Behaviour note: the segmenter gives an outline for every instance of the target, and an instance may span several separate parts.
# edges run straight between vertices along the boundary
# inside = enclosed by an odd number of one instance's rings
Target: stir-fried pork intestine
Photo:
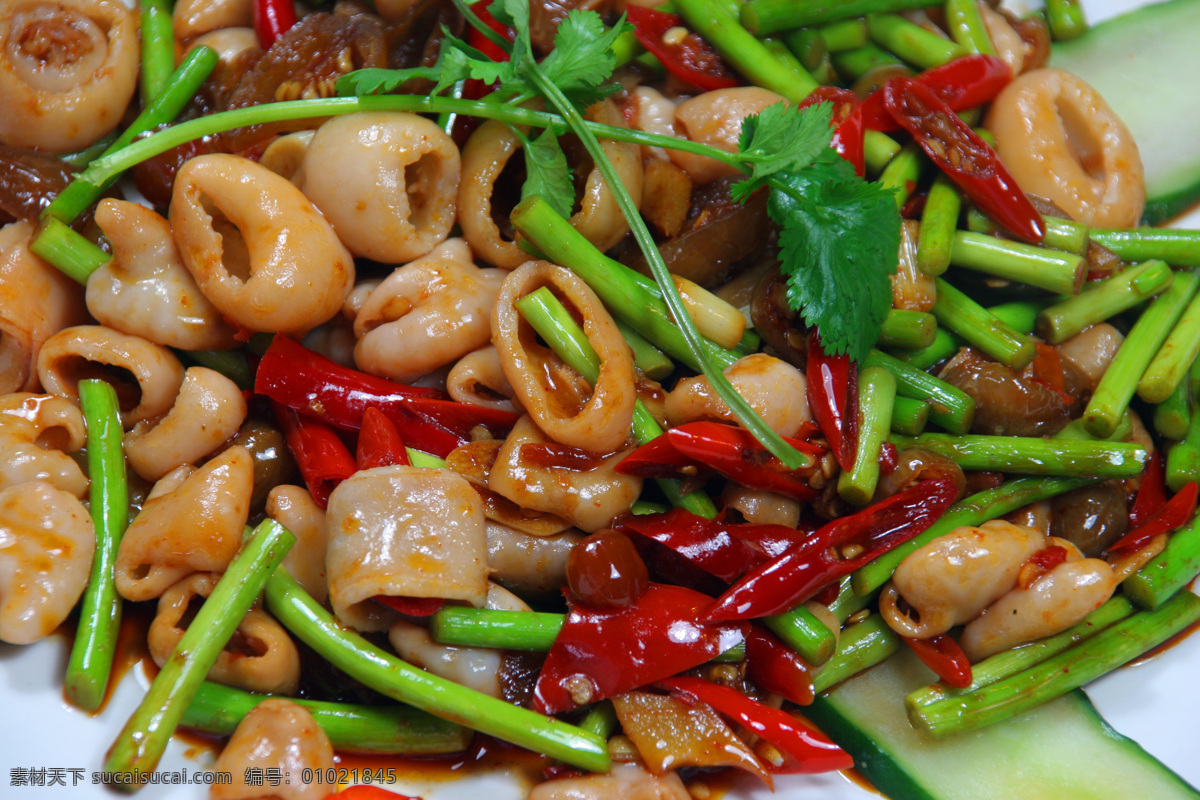
[[[173,584],[192,572],[223,572],[239,550],[248,516],[252,484],[252,465],[250,456],[244,448],[234,446],[197,469],[186,466],[173,470],[156,483],[142,508],[121,539],[116,564],[116,586],[125,599],[140,601],[157,598]]]
[[[244,717],[217,759],[214,770],[231,774],[235,780],[228,784],[214,784],[210,790],[210,800],[249,800],[271,796],[284,800],[320,800],[328,794],[329,784],[322,781],[289,780],[277,787],[253,780],[253,775],[274,774],[300,776],[307,774],[323,774],[334,767],[334,754],[329,739],[307,709],[286,699],[272,698],[263,701]]]
[[[181,257],[205,296],[229,319],[247,330],[301,334],[334,317],[354,282],[355,266],[351,255],[320,211],[289,181],[247,159],[220,153],[191,159],[178,171],[171,201],[171,223]]]
[[[880,601],[880,610],[889,626],[906,637],[927,638],[947,632],[952,626],[967,623],[960,643],[972,662],[1017,645],[1056,633],[1079,622],[1109,598],[1118,583],[1111,568],[1101,559],[1085,558],[1073,543],[1007,522],[995,520],[976,528],[963,526],[928,543],[904,559]],[[1057,548],[1064,559],[1049,568],[1032,558],[1037,552]]]
[[[539,597],[557,593],[565,583],[566,563],[572,547],[583,538],[579,531],[572,529],[550,536],[535,536],[489,520],[487,527],[488,562],[493,580],[523,596]]]
[[[985,125],[995,135],[997,153],[1023,190],[1049,199],[1076,220],[1093,227],[1130,227],[1140,223],[1146,195],[1142,163],[1135,141],[1124,123],[1093,88],[1072,74],[1052,69],[1038,69],[1019,76],[1003,90],[992,105]]]
[[[18,486],[29,481],[40,480],[80,498],[87,492],[90,482],[77,461],[67,454],[79,451],[85,444],[84,419],[77,406],[60,397],[27,393],[15,393],[0,397],[0,487]]]
[[[1018,587],[1007,593],[966,626],[959,643],[970,660],[975,662],[999,652],[1064,630],[1079,622],[1110,598],[1118,582],[1107,562],[1094,558],[1082,559],[1076,550],[1069,558],[1040,577],[1027,587]]]
[[[436,643],[428,630],[409,622],[397,619],[388,630],[388,640],[401,658],[421,668],[493,697],[503,698],[502,670],[505,652],[492,648],[455,646]],[[530,611],[530,607],[515,595],[499,586],[490,585],[484,607],[495,610]]]
[[[45,342],[38,355],[37,368],[38,379],[47,392],[77,402],[79,381],[88,378],[106,378],[117,391],[123,426],[129,426],[165,415],[174,402],[184,377],[184,369],[178,358],[166,347],[141,337],[122,333],[103,326],[81,325],[61,330]]]
[[[448,236],[456,217],[455,203],[460,177],[460,154],[450,137],[432,121],[414,114],[399,112],[377,112],[336,117],[321,125],[305,151],[299,183],[306,196],[323,212],[352,253],[385,263],[401,264],[425,255]]]
[[[166,415],[158,420],[139,422],[126,435],[125,452],[132,469],[147,481],[155,481],[179,466],[197,463],[204,457],[212,453],[237,433],[246,417],[247,405],[241,391],[230,379],[215,371],[204,367],[192,367],[187,370],[175,402]]]
[[[628,452],[624,450],[603,458],[592,469],[580,470],[545,465],[528,459],[523,452],[525,445],[544,445],[550,443],[527,414],[520,418],[504,442],[489,478],[489,488],[521,506],[554,514],[589,532],[608,526],[615,517],[628,511],[641,493],[643,479],[616,472],[615,467]]]
[[[118,0],[57,0],[53,2],[23,2],[8,0],[0,4],[0,103],[0,141],[11,145],[35,147],[61,154],[85,147],[116,128],[137,87],[138,61],[138,15]]]
[[[76,497],[43,481],[36,480],[0,489],[0,641],[26,645],[48,635],[64,622],[82,593],[90,577],[95,541],[91,516]]]
[[[500,289],[492,319],[492,336],[502,369],[518,400],[540,430],[558,443],[606,454],[620,448],[628,437],[637,398],[633,360],[623,336],[595,293],[574,273],[545,261],[530,261],[508,275]],[[545,286],[564,297],[583,319],[583,329],[600,362],[599,374],[593,386],[564,365],[554,352],[540,343],[532,328],[524,321],[515,303]]]
[[[326,512],[315,501],[306,487],[292,485],[279,485],[270,490],[266,506],[267,515],[288,529],[296,538],[296,542],[285,557],[282,566],[316,601],[323,603],[328,595],[325,560],[326,546]]]
[[[1001,521],[992,521],[978,527],[960,527],[920,548],[908,556],[893,575],[893,589],[881,602],[881,610],[890,625],[904,635],[916,638],[933,637],[972,619],[1015,586],[1022,566],[1033,554],[1045,546],[1046,538],[1035,531]],[[897,605],[897,593],[912,613],[907,615]]]
[[[724,371],[730,382],[772,429],[783,435],[792,435],[805,423],[811,420],[807,399],[807,381],[800,371],[784,361],[764,354],[751,354],[740,359]],[[712,388],[706,377],[681,379],[667,397],[666,408],[667,417],[673,426],[690,421],[710,419],[733,421],[733,414]]]
[[[431,470],[392,465],[358,472],[332,490],[327,509],[327,570],[331,605],[340,619],[361,630],[387,630],[396,615],[372,600],[376,595],[463,600],[479,608],[486,599],[488,574],[485,523],[480,498],[465,479],[447,470]]]
[[[87,282],[88,311],[102,324],[125,333],[151,339],[157,343],[185,350],[224,350],[235,346],[234,334],[215,307],[202,293],[181,259],[168,221],[152,210],[128,201],[105,199],[98,206],[95,219],[113,246],[113,258],[90,275]]]
[[[263,610],[253,607],[246,613],[229,642],[221,652],[209,673],[210,680],[253,692],[290,695],[296,692],[300,679],[300,658],[296,645],[281,625]],[[186,620],[194,610],[193,605],[202,602],[212,594],[220,577],[215,573],[196,572],[173,585],[159,597],[156,615],[147,634],[147,644],[154,662],[162,667],[175,651],[189,624]]]
[[[397,269],[370,292],[363,302],[354,320],[354,330],[358,340],[355,349],[355,361],[360,369],[402,382],[409,382],[451,363],[489,342],[491,313],[506,273],[497,269],[480,269],[474,265],[470,248],[462,239],[455,238],[441,243],[419,258]]]
[[[34,231],[33,223],[21,221],[0,228],[0,392],[33,391],[38,385],[36,366],[41,348],[48,339],[63,328],[84,323],[86,318],[81,288],[59,271],[31,252],[28,246]]]

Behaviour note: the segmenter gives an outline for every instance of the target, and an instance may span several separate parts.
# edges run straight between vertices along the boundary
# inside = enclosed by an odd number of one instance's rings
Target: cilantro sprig
[[[831,130],[832,106],[828,103],[819,103],[800,111],[782,102],[767,107],[760,113],[747,117],[743,123],[739,140],[739,153],[751,177],[735,185],[732,190],[735,198],[743,200],[762,186],[772,175],[782,172],[796,172],[804,170],[829,150],[832,134]]]
[[[863,361],[878,339],[882,323],[891,305],[890,274],[896,272],[900,239],[900,219],[891,190],[860,179],[849,164],[831,149],[831,105],[821,102],[800,111],[780,102],[743,121],[738,150],[751,177],[732,186],[733,197],[742,201],[764,186],[769,189],[768,214],[778,226],[781,270],[788,279],[788,304],[820,332],[822,344],[832,354],[848,354],[853,361]]]
[[[828,148],[810,165],[801,171],[776,173],[769,180],[768,213],[778,226],[781,270],[787,276],[789,305],[820,332],[822,347],[835,354],[847,353],[855,362],[862,362],[878,339],[882,324],[893,302],[889,275],[895,271],[900,240],[900,221],[892,193],[858,178],[851,166]]]

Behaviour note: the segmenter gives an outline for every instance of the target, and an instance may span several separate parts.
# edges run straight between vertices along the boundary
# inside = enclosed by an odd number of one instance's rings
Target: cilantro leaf
[[[735,186],[735,199],[743,200],[760,187],[768,177],[778,172],[799,172],[812,163],[828,149],[834,133],[831,124],[832,105],[822,102],[802,109],[780,102],[767,107],[758,114],[747,117],[743,122],[739,140],[739,151],[752,170],[751,177]]]
[[[890,275],[897,270],[900,235],[900,218],[892,191],[858,178],[850,165],[828,148],[806,170],[776,173],[769,181],[768,213],[779,227],[780,260],[783,273],[788,276],[788,300],[808,324],[818,328],[824,348],[835,354],[846,354],[861,363],[877,340],[883,320],[891,305]]]
[[[409,80],[417,78],[437,81],[440,76],[440,67],[418,67],[407,69],[386,69],[372,68],[356,70],[340,77],[335,85],[338,96],[363,96],[393,92]]]
[[[569,97],[586,105],[618,89],[617,85],[601,86],[613,73],[616,63],[613,45],[617,38],[631,26],[623,21],[606,30],[599,15],[592,11],[572,11],[561,23],[556,33],[554,50],[541,62],[540,66],[546,78],[557,86]]]
[[[392,70],[374,68],[358,70],[343,76],[337,81],[337,91],[340,96],[360,96],[393,92],[411,79],[426,79],[436,84],[430,94],[438,94],[451,85],[468,78],[476,78],[488,83],[515,84],[522,88],[525,84],[516,78],[514,67],[510,62],[493,62],[477,50],[454,36],[448,34],[443,40],[438,61],[434,66]]]
[[[521,200],[534,195],[542,197],[561,216],[568,219],[571,215],[575,192],[571,177],[571,171],[557,138],[550,129],[545,129],[537,138],[532,140],[522,137],[527,177],[522,189]]]
[[[514,29],[515,33],[512,55],[514,60],[526,55],[532,60],[531,38],[529,30],[530,8],[529,0],[502,0],[493,3],[489,8],[490,13],[501,23]]]
[[[439,82],[438,90],[466,78],[475,78],[489,85],[498,81],[503,85],[514,83],[521,83],[512,62],[495,62],[483,56],[475,57],[464,47],[460,48],[453,42],[448,39],[444,43],[443,52],[435,68],[442,70],[443,74]]]

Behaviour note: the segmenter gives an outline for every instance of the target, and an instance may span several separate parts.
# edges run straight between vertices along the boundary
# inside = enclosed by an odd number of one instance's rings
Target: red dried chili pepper
[[[819,494],[809,486],[808,480],[823,450],[807,442],[784,437],[792,446],[808,457],[809,464],[796,470],[789,468],[762,446],[748,430],[732,425],[709,421],[696,421],[673,428],[629,454],[617,466],[618,472],[645,477],[670,477],[687,467],[706,467],[747,487],[769,491],[801,499],[812,499]]]
[[[639,42],[662,63],[667,70],[677,77],[705,91],[736,87],[742,83],[711,46],[695,32],[689,32],[676,40],[663,38],[667,32],[684,24],[681,16],[641,6],[630,4],[626,10],[628,20],[634,27],[635,34]]]
[[[807,399],[811,410],[839,465],[845,470],[853,469],[857,445],[857,412],[856,405],[857,367],[846,355],[830,356],[824,352],[817,335],[813,333],[809,338],[806,373],[807,383]]]
[[[781,613],[811,598],[820,590],[871,560],[912,538],[933,524],[957,498],[957,489],[952,479],[940,478],[919,482],[905,491],[854,514],[836,519],[816,531],[801,543],[748,574],[705,611],[702,619],[709,621],[747,619]]]
[[[924,639],[901,637],[905,643],[927,667],[931,669],[943,681],[954,688],[966,688],[972,684],[972,672],[971,665],[965,654],[956,641],[946,634],[941,634],[936,636]]]
[[[1068,552],[1066,547],[1059,545],[1054,545],[1040,549],[1031,555],[1027,562],[1032,563],[1042,570],[1048,572],[1060,564],[1065,562],[1068,556]]]
[[[700,467],[693,459],[687,458],[678,452],[664,433],[633,450],[616,465],[616,471],[624,474],[647,478],[665,478],[677,476],[681,469]]]
[[[898,451],[895,445],[890,442],[885,442],[881,447],[879,459],[880,465],[880,475],[887,476],[893,473],[898,465]]]
[[[732,688],[699,678],[682,676],[659,681],[656,685],[682,697],[705,703],[769,742],[798,761],[799,768],[796,772],[817,773],[853,768],[853,758],[822,734],[809,728],[787,713],[754,700]]]
[[[1178,529],[1191,519],[1196,509],[1199,486],[1195,481],[1188,483],[1156,512],[1135,529],[1129,532],[1109,548],[1109,551],[1128,549],[1136,550],[1155,536]]]
[[[356,449],[356,460],[360,470],[393,465],[409,465],[409,461],[403,440],[393,423],[380,411],[374,407],[369,407],[364,412]]]
[[[826,86],[820,86],[815,89],[800,103],[799,108],[803,109],[820,102],[829,102],[832,106],[831,123],[835,129],[830,146],[841,156],[855,167],[856,173],[862,178],[865,174],[865,160],[863,139],[864,133],[864,119],[861,109],[861,101],[858,96],[848,89]]]
[[[772,634],[757,626],[752,626],[746,638],[746,675],[759,687],[799,705],[811,704],[815,696],[811,666],[797,653]]]
[[[691,563],[726,582],[732,581],[802,541],[805,535],[803,531],[781,525],[730,524],[707,519],[677,508],[661,514],[626,516],[613,526],[619,531],[637,533],[670,548]]]
[[[1017,589],[1027,589],[1060,564],[1064,563],[1068,557],[1068,549],[1061,545],[1053,545],[1041,549],[1032,554],[1019,571],[1017,583]]]
[[[357,784],[326,796],[325,800],[420,800],[420,798],[415,798],[388,790],[378,786],[366,784]]]
[[[745,623],[705,624],[696,621],[701,611],[713,598],[683,587],[651,583],[633,605],[618,609],[595,609],[580,605],[572,606],[546,659],[535,688],[534,705],[541,713],[556,714],[642,686],[703,664],[744,639],[746,628]]]
[[[749,486],[787,493],[791,489],[807,496],[812,491],[805,482],[795,486],[796,471],[787,468],[761,445],[751,432],[738,426],[710,421],[696,421],[668,429],[665,434],[675,450],[684,456],[696,460],[730,478]],[[825,451],[807,442],[785,437],[786,441],[803,454],[813,466]]]
[[[355,430],[361,427],[363,415],[368,407],[375,407],[392,421],[408,446],[442,457],[471,439],[471,429],[481,425],[497,435],[503,435],[516,422],[517,414],[454,402],[440,391],[406,385],[344,367],[303,347],[288,337],[277,335],[261,359],[256,373],[255,392],[343,430]]]
[[[998,57],[986,55],[972,55],[959,58],[915,76],[915,80],[930,89],[954,111],[959,112],[980,106],[994,99],[1013,78],[1011,68]],[[862,100],[862,116],[865,127],[870,130],[889,131],[897,129],[899,125],[887,110],[882,91],[878,90]]]
[[[1065,374],[1060,354],[1056,348],[1041,342],[1035,342],[1035,357],[1028,367],[1030,377],[1035,381],[1045,386],[1051,390],[1068,406],[1073,402],[1073,398],[1066,392]]]
[[[297,22],[297,17],[292,0],[253,0],[253,26],[260,45],[264,50],[268,49]]]
[[[510,60],[510,54],[480,31],[472,26],[467,34],[467,43],[495,62],[502,62]],[[488,27],[510,43],[515,40],[515,30],[502,24],[491,14],[489,8],[494,0],[482,0],[470,6],[476,16]],[[451,134],[456,144],[462,147],[470,136],[481,125],[481,118],[458,113],[454,118],[454,123]],[[480,79],[470,78],[465,81],[461,95],[463,99],[476,100],[484,98],[497,88],[498,82],[489,84]]]
[[[889,80],[881,90],[887,110],[902,128],[907,130],[935,164],[953,180],[979,209],[1012,234],[1029,242],[1041,242],[1045,232],[1044,220],[995,153],[932,89],[912,78],[898,77]]]
[[[902,219],[909,220],[919,220],[922,216],[928,200],[928,196],[927,192],[916,190],[914,185],[914,191],[903,204],[900,211]]]
[[[1129,512],[1129,530],[1135,529],[1159,511],[1167,503],[1167,489],[1165,481],[1165,468],[1164,459],[1160,452],[1155,452],[1150,458],[1145,471],[1135,500]]]
[[[325,508],[331,491],[342,481],[357,471],[357,466],[349,450],[331,426],[321,421],[301,415],[293,409],[277,403],[272,403],[276,418],[313,499],[321,508]]]
[[[505,62],[510,60],[510,54],[480,31],[472,27],[468,34],[467,43],[495,62]],[[471,9],[482,22],[510,43],[515,40],[515,30],[502,24],[491,14],[489,9],[492,4],[493,0],[479,0],[481,1],[470,5]]]
[[[437,612],[444,604],[444,598],[433,598],[402,596],[377,595],[372,599],[402,614],[415,617],[427,617]]]

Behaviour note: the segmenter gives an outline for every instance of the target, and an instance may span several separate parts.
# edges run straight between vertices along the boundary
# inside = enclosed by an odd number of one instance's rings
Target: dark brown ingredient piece
[[[759,192],[743,205],[733,200],[729,191],[735,179],[724,178],[696,188],[691,194],[689,211],[679,234],[658,245],[669,272],[711,289],[719,285],[763,252],[772,237],[773,227],[767,213],[767,194]],[[627,264],[643,274],[650,275],[649,269],[640,253],[630,253]]]
[[[509,703],[523,707],[531,707],[534,689],[545,658],[543,653],[517,651],[505,651],[502,656],[501,665],[498,675],[501,687],[502,699]]]
[[[1038,14],[1032,14],[1022,18],[1006,9],[997,9],[1007,17],[1010,24],[1023,41],[1024,45],[1024,55],[1023,72],[1044,67],[1048,63],[1051,53],[1051,38],[1048,26],[1043,16]]]
[[[419,0],[409,6],[402,17],[387,25],[385,31],[385,43],[390,68],[410,68],[422,63],[430,30],[434,29],[443,9],[449,4],[440,3],[435,0]]]
[[[971,348],[963,348],[940,372],[939,377],[970,395],[977,402],[972,430],[976,434],[1014,436],[1049,436],[1062,429],[1070,420],[1067,406],[1062,397],[1045,385],[1020,375],[1004,365],[990,360]]]
[[[923,480],[947,478],[952,480],[958,488],[960,498],[965,491],[966,479],[963,470],[949,458],[920,448],[911,448],[900,451],[897,455],[896,467],[887,475],[881,476],[874,499],[877,502],[899,493]]]
[[[20,219],[36,222],[40,214],[57,194],[74,178],[75,170],[58,158],[31,149],[21,148],[0,144],[0,225]]]
[[[644,592],[649,582],[649,574],[646,565],[633,544],[625,534],[607,528],[591,535],[576,544],[568,558],[566,572],[568,584],[572,592],[581,603],[599,609],[624,607],[630,605]]]
[[[187,160],[202,155],[224,152],[219,137],[206,137],[191,141],[139,163],[133,170],[134,181],[138,190],[155,209],[164,216],[168,215],[175,178],[179,169]]]
[[[530,40],[536,54],[543,56],[549,53],[554,47],[554,37],[560,24],[571,10],[589,10],[598,12],[603,16],[611,4],[608,0],[536,0],[530,4]]]
[[[247,449],[253,460],[253,491],[251,501],[251,513],[256,514],[264,508],[268,494],[275,486],[295,482],[298,477],[297,467],[288,448],[283,433],[266,419],[251,414],[228,445],[241,445]]]
[[[807,340],[805,327],[798,313],[792,309],[787,297],[787,280],[780,271],[777,259],[774,266],[766,271],[754,290],[750,304],[751,318],[754,328],[763,338],[766,343],[780,358],[802,369],[807,366]]]
[[[1109,482],[1074,490],[1051,500],[1050,523],[1050,535],[1071,541],[1088,557],[1097,557],[1126,533],[1128,526],[1127,496],[1121,488]]]
[[[465,21],[450,3],[440,3],[435,0],[423,0],[414,4],[403,18],[385,26],[385,43],[389,68],[396,69],[420,66],[432,67],[437,63],[443,39],[448,32],[460,37],[465,35]],[[402,92],[425,93],[434,87],[432,82],[413,80],[403,86]]]
[[[318,13],[308,14],[276,41],[274,45],[245,72],[232,90],[225,105],[229,109],[243,108],[271,102],[335,96],[337,79],[351,71],[364,68],[382,68],[388,66],[383,23],[372,14]],[[289,122],[240,128],[223,135],[225,148],[232,153],[245,152],[264,139],[279,133],[315,127],[317,120],[301,120]]]

